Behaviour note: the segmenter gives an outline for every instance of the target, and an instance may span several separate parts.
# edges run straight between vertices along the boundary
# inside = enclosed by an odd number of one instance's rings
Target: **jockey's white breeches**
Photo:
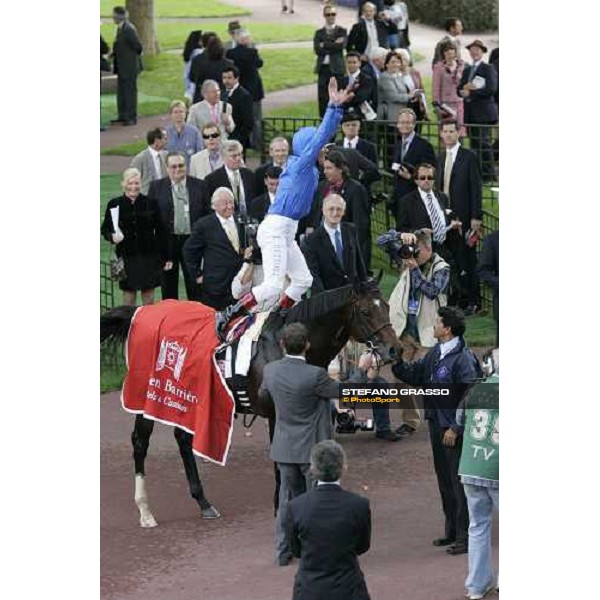
[[[283,290],[286,274],[290,280],[290,284],[285,291],[286,295],[295,301],[299,301],[301,297],[311,286],[313,278],[309,270],[304,257],[295,239],[298,224],[296,220],[284,216],[268,214],[258,228],[257,240],[262,252],[262,257],[264,278],[262,284],[252,289],[253,293],[258,303],[264,303],[277,300]]]

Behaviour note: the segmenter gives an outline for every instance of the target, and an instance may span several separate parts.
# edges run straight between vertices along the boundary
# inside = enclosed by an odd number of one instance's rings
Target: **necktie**
[[[468,82],[472,82],[473,78],[474,79],[477,68],[477,67],[474,63],[471,67],[471,69],[469,75]]]
[[[452,166],[452,153],[447,148],[446,152],[446,156],[444,168],[443,192],[449,196],[450,196],[450,185]]]
[[[408,142],[408,141],[404,141],[402,142],[401,153],[401,161],[403,161],[408,150],[409,143]]]
[[[232,221],[226,220],[224,223],[224,228],[227,236],[235,250],[235,251],[239,253],[239,239],[237,229]]]
[[[434,204],[434,201],[432,193],[427,191],[426,195],[428,207],[428,211],[430,215],[432,225],[434,241],[441,244],[445,241],[446,234],[445,233],[445,226],[441,219],[438,211]]]
[[[211,106],[211,113],[213,122],[218,124],[219,123],[218,112],[218,105],[215,105]]]
[[[343,248],[341,238],[341,233],[339,229],[336,229],[334,234],[335,244],[335,249],[337,258],[341,266],[343,266]]]

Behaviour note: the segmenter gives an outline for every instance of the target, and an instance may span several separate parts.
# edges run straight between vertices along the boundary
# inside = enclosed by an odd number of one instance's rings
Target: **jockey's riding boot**
[[[230,305],[223,311],[217,312],[216,317],[215,326],[218,337],[222,340],[224,340],[227,326],[234,317],[247,313],[257,302],[252,292],[250,292],[234,304]]]

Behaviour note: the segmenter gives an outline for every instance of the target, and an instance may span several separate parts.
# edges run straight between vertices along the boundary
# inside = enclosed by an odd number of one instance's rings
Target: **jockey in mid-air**
[[[303,127],[294,134],[292,145],[293,154],[289,157],[286,170],[282,174],[274,200],[257,232],[257,241],[261,249],[264,275],[263,283],[255,287],[235,304],[231,305],[217,315],[217,333],[222,337],[228,324],[234,317],[247,312],[259,303],[263,306],[281,296],[279,306],[285,310],[294,305],[311,286],[312,278],[304,257],[295,239],[299,220],[309,214],[318,182],[318,172],[315,164],[319,151],[334,135],[341,121],[343,113],[342,105],[354,95],[347,90],[338,90],[335,78],[331,78],[329,84],[329,104],[319,127]],[[290,285],[282,295],[286,274],[290,280]]]

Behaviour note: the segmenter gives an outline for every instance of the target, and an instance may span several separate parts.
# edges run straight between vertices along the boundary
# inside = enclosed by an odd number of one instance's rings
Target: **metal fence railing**
[[[461,140],[462,146],[475,150],[484,178],[484,184],[482,188],[482,199],[484,206],[492,206],[498,201],[494,188],[499,186],[498,163],[498,125],[467,125],[470,137]],[[372,193],[383,192],[393,199],[394,187],[394,176],[390,169],[393,159],[394,149],[398,139],[395,123],[376,120],[370,122],[364,121],[361,126],[361,137],[378,145],[379,165],[382,180],[372,185]],[[274,137],[282,136],[291,141],[294,133],[302,126],[319,126],[320,119],[315,117],[271,117],[263,119],[263,145],[260,160],[265,161],[268,154],[269,143]],[[390,264],[386,253],[376,245],[377,236],[395,225],[395,220],[383,202],[374,207],[371,217],[372,247],[372,260],[380,259],[380,264]],[[430,142],[437,154],[443,146],[439,133],[439,125],[431,122],[422,122],[417,124],[418,134]],[[497,216],[484,208],[483,213],[483,230],[485,235],[499,228],[499,220]],[[481,286],[481,293],[483,308],[491,311],[492,299],[490,290],[485,286]],[[341,138],[341,134],[337,133],[336,140]]]
[[[102,314],[115,307],[115,282],[110,275],[110,264],[104,261],[100,261],[100,313]],[[125,364],[123,343],[105,342],[101,347],[101,369],[112,370],[122,368]]]

